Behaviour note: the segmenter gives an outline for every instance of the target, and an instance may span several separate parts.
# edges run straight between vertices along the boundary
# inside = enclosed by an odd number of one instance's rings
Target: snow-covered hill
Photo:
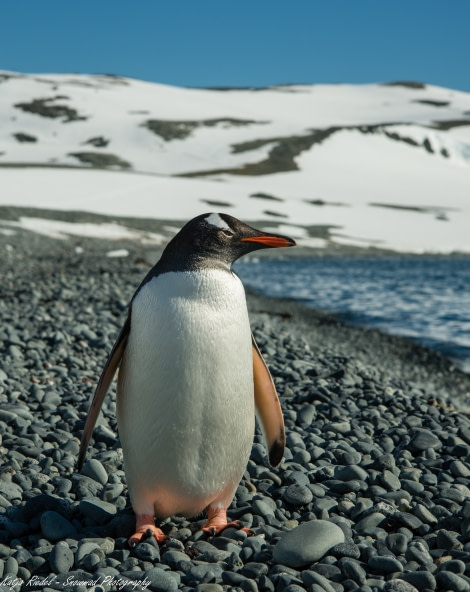
[[[470,251],[470,94],[417,83],[292,86],[239,90],[211,90],[178,88],[111,76],[65,75],[26,75],[4,72],[0,76],[0,205],[21,205],[64,210],[82,210],[111,215],[183,221],[207,210],[225,211],[243,219],[265,223],[296,236],[302,244],[322,247],[329,242],[419,252]],[[23,220],[16,224],[34,226],[34,222]]]

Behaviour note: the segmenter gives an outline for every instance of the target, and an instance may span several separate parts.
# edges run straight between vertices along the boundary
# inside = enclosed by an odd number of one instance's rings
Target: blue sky
[[[0,69],[33,73],[62,72],[109,73],[180,86],[263,86],[287,83],[361,83],[400,80],[416,80],[470,92],[470,0],[133,0],[83,0],[74,2],[66,0],[10,0],[2,5],[0,25]]]

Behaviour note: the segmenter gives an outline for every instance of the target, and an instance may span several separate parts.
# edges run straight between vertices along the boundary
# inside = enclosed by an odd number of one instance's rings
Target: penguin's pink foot
[[[208,520],[203,525],[201,529],[204,532],[214,535],[219,534],[229,527],[233,527],[242,530],[248,534],[252,534],[251,529],[240,527],[240,521],[236,520],[228,523],[227,519],[226,510],[222,508],[208,508]]]
[[[167,537],[166,537],[161,529],[155,526],[153,515],[147,514],[149,515],[136,515],[136,531],[128,540],[129,545],[133,547],[149,536],[153,536],[159,544],[164,543]]]

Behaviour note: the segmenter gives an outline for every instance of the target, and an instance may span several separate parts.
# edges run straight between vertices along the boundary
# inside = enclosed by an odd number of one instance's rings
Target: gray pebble
[[[167,565],[169,565],[173,570],[177,570],[182,569],[181,565],[184,565],[188,562],[189,558],[186,554],[182,552],[175,549],[171,549],[165,552],[164,552],[160,560]],[[197,544],[193,546],[197,549]],[[138,544],[136,548],[140,546]]]
[[[300,506],[308,504],[313,500],[313,494],[309,488],[304,485],[292,484],[286,490],[283,495],[283,499],[288,503],[296,506]]]
[[[137,544],[134,550],[135,555],[140,559],[144,561],[148,561],[153,562],[160,560],[160,554],[158,546],[148,543],[144,541],[143,543]]]
[[[334,475],[335,479],[346,481],[356,480],[363,481],[367,481],[368,477],[367,471],[361,467],[357,465],[347,465],[345,466],[339,466],[335,467]]]
[[[21,500],[23,496],[23,492],[21,487],[15,483],[10,482],[2,480],[0,480],[0,494],[6,498],[10,502],[17,500]]]
[[[448,560],[443,563],[438,567],[438,571],[446,571],[453,572],[457,574],[462,574],[465,572],[466,566],[464,562],[455,558],[454,560]]]
[[[469,464],[464,462],[460,460],[453,460],[450,465],[449,468],[453,476],[455,477],[470,478],[470,468]]]
[[[414,546],[409,546],[406,552],[405,556],[408,561],[414,561],[419,564],[425,566],[434,562],[431,556],[428,551],[419,545],[412,545]]]
[[[303,471],[295,470],[293,471],[287,471],[284,476],[285,482],[289,485],[293,484],[298,485],[310,485],[309,475]]]
[[[425,488],[424,484],[413,480],[401,479],[401,487],[406,491],[412,495],[418,496],[424,492]]]
[[[302,581],[311,591],[314,586],[320,587],[323,591],[328,592],[336,592],[334,586],[329,582],[327,578],[316,572],[311,570],[309,571],[303,571],[301,575]]]
[[[393,516],[393,518],[411,530],[416,530],[420,528],[423,524],[421,520],[416,516],[410,513],[406,512],[396,512]]]
[[[367,574],[365,570],[359,563],[353,559],[345,559],[340,562],[342,573],[349,579],[351,579],[359,585],[363,585],[366,581],[367,577]]]
[[[429,589],[430,590],[434,590],[437,584],[434,575],[428,571],[412,571],[400,575],[400,578],[405,581],[414,586],[419,590]]]
[[[427,507],[422,504],[417,503],[413,509],[413,514],[423,522],[427,524],[435,524],[439,521],[434,515]]]
[[[356,525],[356,531],[361,534],[369,534],[375,532],[375,529],[382,524],[385,520],[385,515],[379,512],[372,512],[360,520]]]
[[[346,542],[336,545],[330,549],[330,553],[336,557],[346,557],[355,559],[359,559],[360,555],[360,551],[358,547],[354,542],[350,541],[346,541]]]
[[[386,543],[388,548],[396,555],[400,555],[405,553],[408,545],[408,539],[404,534],[400,533],[392,533],[386,537]]]
[[[344,434],[348,433],[351,429],[351,425],[349,421],[337,421],[339,422],[335,422],[329,423],[324,426],[324,430],[342,434]]]
[[[222,572],[225,571],[220,564],[211,564],[200,562],[192,567],[191,567],[185,575],[185,581],[188,585],[193,586],[199,583],[211,583],[222,577]]]
[[[316,407],[313,405],[306,405],[301,408],[297,414],[298,421],[302,427],[306,427],[311,425],[316,417],[317,413]]]
[[[98,567],[103,565],[103,557],[98,548],[85,557],[80,567],[82,567],[88,572],[94,573]]]
[[[17,560],[13,557],[9,556],[4,563],[4,575],[16,576],[19,568]]]
[[[435,434],[428,430],[424,429],[415,430],[412,438],[409,443],[409,446],[412,451],[419,453],[434,448],[438,448],[442,445],[440,440]]]
[[[253,513],[263,517],[265,516],[274,515],[274,509],[272,505],[267,501],[259,499],[255,499],[252,505],[252,509]]]
[[[75,555],[77,566],[81,567],[84,560],[88,555],[94,552],[99,549],[100,549],[99,545],[95,542],[82,542],[78,547]]]
[[[254,579],[258,579],[262,576],[267,575],[268,571],[268,566],[264,563],[252,562],[248,562],[241,568],[240,573],[248,578]]]
[[[175,572],[169,572],[157,567],[155,567],[145,572],[145,579],[150,582],[148,589],[154,592],[165,592],[179,589],[178,588],[179,582],[179,575]]]
[[[396,559],[392,557],[386,556],[381,556],[377,555],[369,558],[368,564],[373,570],[386,573],[401,572],[403,571],[403,565]]]
[[[470,587],[468,581],[459,575],[454,573],[450,571],[440,571],[435,574],[435,578],[438,585],[444,590],[450,590],[454,592],[468,592]]]
[[[459,540],[459,534],[453,531],[449,531],[445,529],[442,529],[437,532],[436,543],[437,547],[448,550],[455,548],[461,548],[461,544]]]
[[[398,477],[392,472],[388,470],[384,470],[381,476],[380,480],[382,484],[386,489],[391,490],[399,490],[401,487],[401,483]]]
[[[107,484],[108,479],[108,475],[105,468],[99,460],[95,459],[88,459],[84,465],[81,472],[85,475],[98,482],[103,485]]]
[[[258,587],[255,581],[245,577],[241,573],[228,571],[224,571],[222,574],[222,580],[224,584],[235,587],[240,588],[245,592],[258,592]]]
[[[40,522],[42,534],[45,538],[53,542],[55,542],[76,535],[76,530],[75,526],[65,518],[56,512],[51,510],[43,513],[40,518]]]
[[[108,502],[103,501],[97,498],[90,499],[80,500],[79,507],[80,512],[91,521],[99,524],[103,524],[110,520],[117,511],[116,506]]]
[[[49,556],[49,563],[52,570],[57,573],[62,574],[66,573],[70,571],[74,563],[74,555],[67,542],[63,541],[59,541],[53,548]]]

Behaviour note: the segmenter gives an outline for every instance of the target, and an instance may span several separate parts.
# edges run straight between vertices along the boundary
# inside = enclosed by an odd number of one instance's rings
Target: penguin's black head
[[[289,247],[295,245],[295,241],[285,236],[267,233],[257,230],[229,215],[220,213],[210,213],[201,215],[189,221],[168,244],[159,263],[159,267],[166,271],[180,271],[219,267],[229,268],[232,263],[245,254],[264,248]]]

